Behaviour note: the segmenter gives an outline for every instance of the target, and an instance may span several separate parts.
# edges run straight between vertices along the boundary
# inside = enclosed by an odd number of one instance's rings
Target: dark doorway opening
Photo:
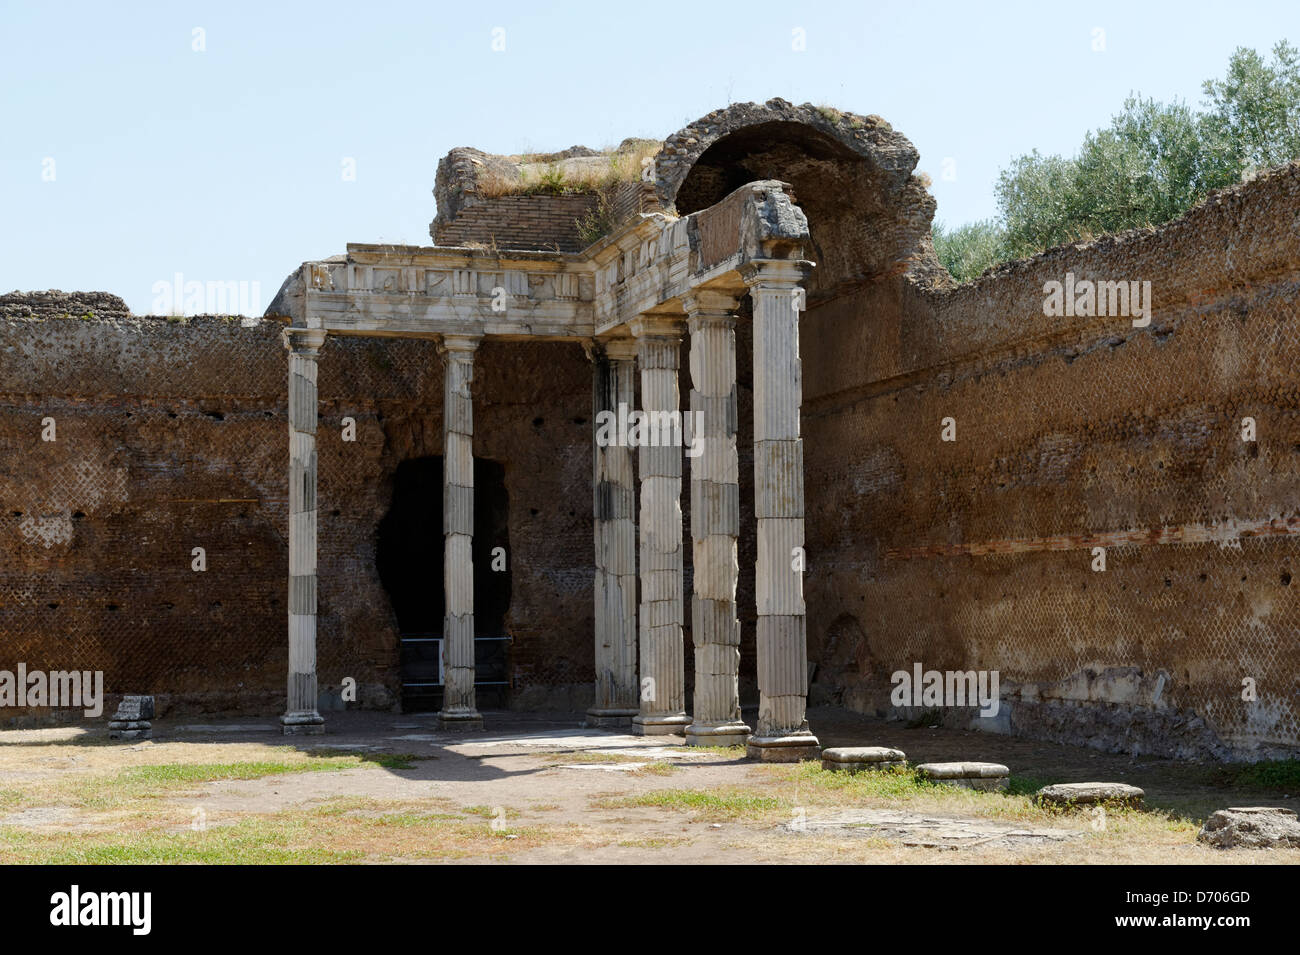
[[[442,706],[441,653],[445,606],[443,578],[443,457],[425,457],[402,462],[395,471],[391,506],[378,528],[376,558],[378,572],[398,621],[401,644],[401,695],[403,712],[435,710]],[[508,530],[508,500],[502,463],[476,458],[474,462],[475,504],[473,551],[476,648],[476,691],[480,708],[507,706],[508,674],[506,619],[512,592]]]

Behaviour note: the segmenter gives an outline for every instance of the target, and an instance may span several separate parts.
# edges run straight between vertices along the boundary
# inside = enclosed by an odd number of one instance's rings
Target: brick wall
[[[1005,704],[998,720],[973,720],[977,726],[1127,751],[1217,757],[1291,751],[1300,743],[1300,579],[1300,386],[1294,370],[1300,366],[1300,164],[1211,200],[1170,226],[1051,251],[949,292],[929,291],[904,281],[881,283],[812,308],[802,327],[810,575],[806,579],[811,657],[818,663],[816,696],[870,712],[891,713],[889,675],[921,661],[927,669],[996,669],[1001,675]],[[1043,316],[1044,283],[1069,271],[1080,278],[1151,281],[1155,315],[1149,327],[1136,329],[1128,318],[1050,318]],[[1258,441],[1242,442],[1241,421],[1248,415],[1258,422]],[[1107,570],[1092,571],[1094,546],[1107,547]],[[940,422],[956,420],[957,441],[940,441]],[[1255,680],[1258,701],[1242,701],[1243,678]]]
[[[103,669],[108,694],[139,692],[157,694],[162,712],[278,715],[284,706],[287,482],[286,357],[276,321],[200,318],[185,323],[118,317],[0,319],[0,437],[6,450],[0,485],[0,669]],[[592,674],[590,369],[578,345],[486,342],[479,350],[475,388],[476,454],[505,463],[513,589],[506,627],[514,636],[515,699],[521,705],[585,705]],[[397,626],[375,566],[375,530],[390,504],[392,473],[405,458],[441,454],[441,365],[431,341],[331,338],[320,360],[319,491],[319,674],[323,690],[353,676],[366,706],[391,707],[398,688]],[[357,420],[357,442],[341,441],[342,417]],[[191,570],[191,549],[206,548],[207,572]],[[41,441],[42,418],[56,419],[56,441]],[[5,721],[31,715],[8,711]]]
[[[435,245],[455,247],[473,243],[505,250],[557,250],[563,252],[580,251],[585,245],[579,237],[577,223],[597,209],[598,197],[593,194],[563,196],[539,195],[504,196],[467,202],[450,222],[438,222],[435,231]]]

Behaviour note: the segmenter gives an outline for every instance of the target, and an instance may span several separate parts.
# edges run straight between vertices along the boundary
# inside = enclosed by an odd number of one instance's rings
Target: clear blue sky
[[[1283,37],[1300,46],[1300,5],[1293,0],[1270,3],[871,3],[810,5],[760,2],[530,3],[351,2],[73,3],[1,1],[0,32],[0,289],[106,290],[119,294],[139,313],[151,311],[153,284],[181,272],[188,280],[260,282],[263,309],[286,274],[302,261],[341,252],[350,240],[428,244],[437,159],[458,144],[504,153],[614,144],[629,135],[661,138],[719,105],[777,96],[881,115],[917,146],[947,224],[992,216],[996,174],[1012,157],[1032,149],[1072,154],[1086,130],[1104,124],[1130,92],[1199,104],[1201,81],[1221,74],[1236,46],[1266,50]],[[356,160],[355,182],[341,176],[345,156]],[[493,29],[504,28],[505,51],[493,51]],[[806,50],[793,50],[794,29],[804,30]],[[942,179],[943,159],[951,157],[956,178]],[[1093,51],[1096,29],[1104,31],[1104,51]],[[203,52],[195,52],[195,28],[202,29]]]

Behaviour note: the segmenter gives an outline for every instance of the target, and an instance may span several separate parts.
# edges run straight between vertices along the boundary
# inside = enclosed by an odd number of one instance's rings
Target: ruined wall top
[[[129,317],[130,311],[125,301],[118,296],[107,292],[64,292],[60,290],[14,292],[0,296],[0,318],[16,318],[45,319],[49,318],[122,319]]]
[[[880,117],[841,111],[827,106],[795,105],[777,97],[763,104],[741,103],[714,111],[667,138],[655,160],[655,185],[660,204],[683,215],[708,207],[748,181],[775,179],[790,183],[792,195],[808,217],[816,266],[808,292],[815,297],[828,297],[859,284],[903,274],[926,285],[950,281],[933,252],[930,229],[936,205],[923,179],[913,174],[920,156],[914,146]]]
[[[713,111],[668,137],[655,160],[656,190],[665,207],[673,206],[685,179],[706,151],[718,141],[749,128],[775,124],[798,124],[818,131],[866,160],[896,185],[905,183],[920,158],[914,146],[879,116],[858,114],[806,103],[797,106],[781,98],[774,98],[763,104],[747,103],[734,104]]]
[[[808,217],[813,245],[808,251],[818,264],[809,292],[825,297],[857,284],[903,274],[926,285],[951,282],[934,255],[929,231],[936,204],[921,178],[913,174],[919,158],[916,148],[883,119],[810,104],[796,105],[775,97],[764,104],[738,103],[713,111],[662,141],[629,139],[605,153],[578,146],[550,155],[494,156],[472,148],[454,148],[439,164],[435,189],[439,215],[430,228],[438,245],[492,236],[491,246],[511,243],[504,247],[569,249],[589,244],[639,213],[658,211],[686,215],[716,204],[747,183],[765,180],[784,181]],[[584,193],[592,197],[582,228],[574,229],[575,211],[561,205]],[[519,206],[519,195],[529,195],[536,208]],[[450,228],[458,217],[467,221],[464,228]],[[573,236],[560,235],[559,219]]]

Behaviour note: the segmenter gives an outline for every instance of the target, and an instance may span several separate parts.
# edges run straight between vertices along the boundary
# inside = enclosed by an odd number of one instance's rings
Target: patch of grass
[[[1268,760],[1246,764],[1232,764],[1214,768],[1210,773],[1210,780],[1213,784],[1228,787],[1261,789],[1292,793],[1300,792],[1300,759]]]
[[[880,770],[868,770],[855,773],[825,770],[815,761],[805,761],[794,765],[792,772],[793,781],[799,784],[810,784],[818,789],[840,795],[849,795],[857,799],[880,798],[898,799],[933,793],[936,787],[932,783],[917,776],[910,767],[896,767]]]
[[[203,783],[228,779],[247,780],[288,773],[331,771],[355,768],[362,762],[355,756],[331,756],[306,762],[262,761],[204,764],[185,764],[181,763],[149,765],[120,770],[116,779],[119,784],[132,787],[153,786],[164,788],[180,784]]]
[[[581,183],[575,182],[570,182],[563,169],[557,164],[552,163],[546,166],[538,176],[530,184],[529,191],[547,194],[560,195],[570,191],[581,191]]]
[[[789,808],[789,799],[746,789],[729,787],[711,790],[664,789],[627,796],[603,798],[595,801],[594,808],[608,809],[658,807],[690,812],[698,817],[710,819],[731,819],[743,817],[762,816]]]
[[[8,864],[184,864],[317,864],[355,861],[363,856],[361,852],[335,849],[292,837],[296,829],[301,837],[301,824],[268,833],[259,822],[247,821],[228,827],[213,827],[201,832],[188,830],[173,833],[151,832],[110,836],[79,834],[40,834],[12,831],[0,831],[0,860]]]
[[[680,771],[680,767],[664,762],[652,762],[631,771],[629,775],[640,776],[667,776],[672,775]]]
[[[634,762],[642,762],[643,758],[621,753],[609,753],[585,751],[546,754],[546,762],[558,764],[614,764]]]
[[[482,805],[460,807],[461,812],[468,815],[476,815],[490,820],[496,817],[499,809],[506,819],[516,819],[520,817],[519,810],[509,807],[497,807]]]
[[[121,808],[141,799],[164,799],[203,784],[225,780],[251,780],[299,772],[330,772],[369,767],[407,768],[414,757],[407,754],[365,754],[359,755],[331,755],[325,758],[296,753],[297,759],[238,761],[226,763],[180,763],[152,764],[122,769],[115,774],[71,780],[55,788],[55,793],[76,807],[98,810]]]
[[[1050,785],[1052,780],[1046,777],[1023,776],[1011,773],[1008,783],[1008,787],[1005,792],[1011,795],[1032,795],[1045,786]]]
[[[364,750],[334,750],[315,749],[308,751],[308,756],[315,758],[333,758],[348,757],[386,769],[395,770],[412,769],[417,761],[436,758],[435,756],[406,753],[380,753]]]
[[[644,167],[663,147],[659,140],[626,140],[625,142],[604,152],[602,163],[599,156],[570,160],[560,160],[553,154],[528,154],[506,158],[517,165],[513,171],[507,166],[493,166],[480,174],[475,185],[478,195],[488,198],[505,196],[538,194],[559,195],[605,193],[618,184],[640,181]]]
[[[675,848],[689,844],[691,840],[681,837],[648,837],[648,838],[619,841],[616,846],[628,848],[653,849]]]
[[[157,826],[136,831],[42,833],[12,828],[0,830],[0,864],[25,863],[56,864],[329,864],[400,859],[450,859],[500,856],[504,853],[538,846],[559,838],[576,842],[583,834],[578,828],[523,827],[494,830],[487,824],[444,813],[430,813],[420,804],[367,812],[378,803],[363,798],[350,797],[319,807],[243,817],[226,825],[214,816],[205,830]]]
[[[733,746],[690,746],[686,751],[692,753],[700,753],[718,755],[738,759],[746,757],[746,747],[743,745],[735,745]]]
[[[780,780],[782,789],[797,805],[809,807],[882,806],[907,806],[912,803],[919,810],[1023,820],[1046,820],[1050,815],[1034,805],[1029,796],[1005,792],[974,790],[935,782],[919,777],[911,767],[896,767],[884,770],[853,773],[826,771],[817,762],[807,761],[793,765],[767,767],[768,772]]]

